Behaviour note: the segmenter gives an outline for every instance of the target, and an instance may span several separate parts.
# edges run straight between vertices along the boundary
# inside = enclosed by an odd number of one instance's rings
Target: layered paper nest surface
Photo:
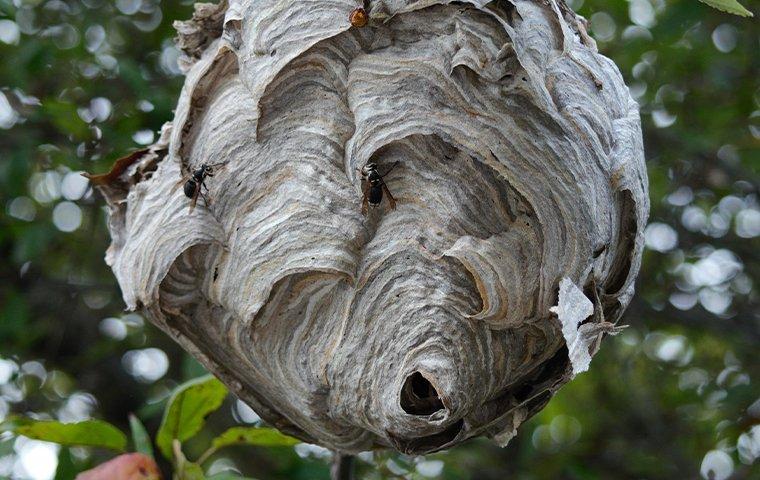
[[[302,439],[349,453],[387,445],[410,454],[434,451],[483,434],[505,445],[521,423],[542,408],[560,386],[585,368],[630,300],[639,263],[648,208],[647,183],[638,110],[615,64],[598,53],[583,24],[562,2],[517,0],[459,2],[382,0],[369,2],[369,25],[356,29],[347,20],[358,4],[347,0],[243,0],[197,5],[194,19],[177,24],[186,78],[173,121],[165,127],[160,140],[115,179],[101,187],[109,202],[112,244],[107,255],[129,309],[139,309],[199,359],[268,422]],[[360,167],[374,161],[381,174],[400,162],[384,180],[399,204],[391,211],[386,201],[363,217]],[[192,212],[180,184],[201,164],[222,164],[207,180],[209,204],[201,200]]]

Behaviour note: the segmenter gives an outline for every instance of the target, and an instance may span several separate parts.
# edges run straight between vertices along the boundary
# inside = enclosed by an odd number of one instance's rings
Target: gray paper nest
[[[583,22],[561,0],[441,1],[376,0],[368,4],[370,23],[364,28],[351,27],[347,17],[359,5],[349,0],[243,0],[197,5],[193,20],[177,24],[187,78],[173,119],[155,145],[133,157],[136,161],[115,180],[100,187],[109,202],[112,243],[107,255],[129,309],[139,309],[201,361],[269,423],[304,440],[347,453],[388,446],[411,454],[444,449],[476,435],[486,435],[505,445],[521,423],[541,409],[561,385],[587,368],[605,333],[612,333],[634,290],[648,208],[647,183],[638,110],[614,63],[597,53]],[[397,160],[400,164],[384,179],[399,205],[390,211],[387,201],[363,217],[360,167],[374,161],[382,174]],[[207,179],[210,201],[192,210],[178,183],[201,164],[221,163],[215,177]]]

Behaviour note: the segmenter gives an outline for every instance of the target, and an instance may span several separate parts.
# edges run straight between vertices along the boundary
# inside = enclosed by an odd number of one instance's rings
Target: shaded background
[[[757,19],[744,19],[721,13],[693,0],[569,1],[590,22],[601,51],[616,61],[642,110],[651,187],[652,210],[638,292],[623,321],[631,326],[619,336],[605,341],[590,370],[565,387],[539,415],[526,424],[508,447],[502,450],[485,440],[474,440],[447,452],[415,458],[384,453],[364,454],[359,462],[360,478],[533,479],[603,479],[760,478],[760,265],[760,26]],[[151,143],[162,123],[170,119],[183,80],[176,65],[172,20],[190,18],[191,2],[151,0],[0,0],[0,419],[12,412],[70,421],[100,417],[125,428],[128,412],[136,412],[154,432],[169,390],[204,371],[169,339],[136,314],[125,314],[118,287],[102,258],[109,242],[103,205],[78,172],[105,170],[128,150]],[[108,457],[108,452],[56,446],[0,434],[0,478],[66,479]],[[326,450],[301,444],[295,448],[229,450],[212,464],[213,472],[231,468],[262,479],[328,478]],[[231,398],[212,419],[206,437],[234,423],[258,423],[255,412]],[[758,15],[760,9],[749,0],[744,3]]]

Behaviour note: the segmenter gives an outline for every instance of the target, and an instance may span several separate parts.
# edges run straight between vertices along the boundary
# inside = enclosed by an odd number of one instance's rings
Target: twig
[[[181,442],[177,439],[172,440],[172,448],[174,456],[173,462],[174,464],[174,478],[178,479],[182,479],[184,476],[184,469],[186,461],[186,458],[181,448]]]
[[[353,471],[354,456],[350,455],[345,455],[338,452],[334,452],[333,457],[333,462],[331,468],[331,480],[353,480],[354,476]]]

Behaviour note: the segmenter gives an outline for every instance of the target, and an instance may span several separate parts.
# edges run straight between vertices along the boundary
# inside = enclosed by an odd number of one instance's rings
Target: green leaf
[[[130,414],[129,416],[129,420],[133,443],[136,452],[142,453],[151,458],[154,458],[153,446],[152,445],[151,440],[144,426],[137,416]]]
[[[69,448],[61,448],[58,457],[58,462],[55,475],[54,480],[69,480],[76,477],[77,469],[73,462]]]
[[[204,473],[200,465],[191,462],[183,463],[183,469],[179,480],[206,480]]]
[[[291,446],[302,442],[298,439],[285,435],[273,428],[259,427],[233,427],[224,432],[214,439],[212,443],[212,448],[216,450],[223,447],[242,444],[247,445],[268,447],[277,446]]]
[[[226,387],[218,380],[212,376],[207,375],[180,385],[174,392],[168,403],[159,429],[156,438],[156,444],[163,455],[168,459],[172,459],[172,439],[183,441],[195,435],[203,426],[208,415],[220,407],[227,393]]]
[[[754,15],[736,0],[699,0],[712,7],[725,12],[745,17],[751,17]]]
[[[51,442],[69,446],[86,446],[107,448],[121,452],[125,451],[127,443],[127,436],[114,426],[106,422],[98,420],[90,420],[73,423],[63,423],[55,421],[40,421],[22,417],[12,417],[0,426],[0,430],[11,431],[16,434],[25,436],[29,438]]]
[[[254,478],[241,476],[235,473],[229,472],[221,472],[208,477],[207,476],[207,480],[255,480]]]

